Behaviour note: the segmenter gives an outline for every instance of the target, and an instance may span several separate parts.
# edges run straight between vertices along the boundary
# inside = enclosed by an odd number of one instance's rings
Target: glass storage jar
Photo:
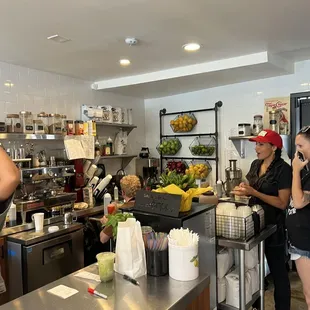
[[[61,130],[63,135],[66,135],[67,133],[66,123],[67,121],[67,116],[65,115],[61,115]]]
[[[49,128],[49,133],[52,134],[60,134],[62,133],[61,128],[61,119],[60,114],[49,114],[48,120]]]
[[[74,125],[74,121],[72,120],[66,120],[66,134],[69,135],[74,135],[75,131]]]
[[[34,133],[37,134],[45,134],[44,125],[43,121],[40,119],[36,120],[33,121],[34,125]]]
[[[269,112],[269,129],[274,131],[278,133],[279,133],[279,115],[278,111],[274,110],[270,111]]]
[[[0,133],[6,133],[7,131],[6,127],[6,123],[4,122],[0,122]]]
[[[27,133],[32,134],[34,131],[33,120],[33,116],[31,112],[25,111],[21,111],[20,114],[20,118],[23,131],[23,133]]]
[[[256,115],[254,116],[253,131],[253,135],[257,136],[263,129],[263,116],[261,115]]]
[[[22,133],[23,131],[23,129],[21,125],[21,122],[19,114],[8,114],[6,118],[6,122],[7,130],[8,133]]]
[[[44,128],[44,133],[47,134],[49,133],[48,123],[48,119],[49,115],[43,112],[42,112],[38,114],[37,115],[37,119],[42,121]]]
[[[252,132],[251,124],[247,123],[242,123],[238,124],[238,135],[241,136],[251,136]]]
[[[78,121],[75,121],[75,135],[84,135],[84,122],[80,120],[76,120]]]

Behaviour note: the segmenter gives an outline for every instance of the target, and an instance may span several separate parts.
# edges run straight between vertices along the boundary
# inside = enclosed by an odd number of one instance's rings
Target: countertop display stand
[[[228,305],[224,302],[218,304],[218,309],[227,310],[233,310],[237,309],[244,310],[250,309],[253,304],[260,298],[260,310],[264,310],[264,296],[265,292],[264,285],[265,270],[264,266],[265,240],[270,236],[276,231],[276,225],[270,225],[263,230],[260,234],[254,237],[248,241],[238,241],[221,238],[217,238],[217,245],[238,250],[239,260],[240,265],[239,268],[239,308]],[[254,294],[251,301],[246,304],[246,296],[245,277],[246,273],[245,266],[245,251],[249,251],[257,245],[259,245],[259,291]]]
[[[219,174],[219,132],[218,125],[219,127],[218,113],[219,109],[223,104],[221,100],[215,103],[213,108],[194,110],[185,111],[171,112],[167,113],[167,109],[162,109],[159,111],[160,127],[160,142],[161,144],[164,138],[170,138],[193,137],[201,137],[205,136],[214,137],[215,141],[215,157],[202,156],[194,157],[196,156],[186,157],[182,157],[166,155],[162,155],[160,152],[160,162],[161,172],[163,172],[163,161],[171,159],[186,160],[195,160],[216,161],[216,180],[218,180]],[[200,113],[202,112],[214,112],[215,132],[197,133],[176,133],[168,135],[163,134],[163,117],[176,115]]]

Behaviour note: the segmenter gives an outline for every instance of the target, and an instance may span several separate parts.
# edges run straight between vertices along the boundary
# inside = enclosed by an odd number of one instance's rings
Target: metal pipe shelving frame
[[[216,161],[216,181],[219,177],[219,130],[218,125],[219,127],[219,121],[218,117],[219,109],[223,104],[221,100],[215,103],[213,108],[200,109],[196,110],[180,111],[166,113],[168,111],[164,108],[159,111],[160,129],[160,144],[163,138],[173,137],[177,138],[186,137],[192,137],[211,136],[215,138],[215,157],[202,156],[200,157],[188,157],[168,156],[164,156],[160,153],[160,161],[161,173],[163,170],[163,161],[168,159],[191,160],[195,160]],[[202,112],[214,112],[215,132],[210,133],[184,134],[179,134],[163,135],[163,117],[167,116],[184,114],[189,113],[199,113]]]

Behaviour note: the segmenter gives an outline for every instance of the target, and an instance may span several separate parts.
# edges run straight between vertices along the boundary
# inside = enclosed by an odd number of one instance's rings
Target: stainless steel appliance
[[[155,176],[157,179],[158,175],[159,159],[155,158],[136,158],[136,175],[140,176],[145,180],[150,177]]]
[[[290,113],[291,121],[290,119],[291,129],[290,127],[291,136],[288,136],[287,135],[290,147],[287,151],[290,158],[292,159],[295,153],[295,138],[298,132],[304,127],[310,125],[310,92],[303,92],[301,93],[294,93],[290,95]],[[283,140],[283,136],[282,137]]]
[[[150,226],[157,232],[168,232],[173,228],[187,228],[199,234],[199,249],[200,273],[207,273],[211,276],[210,291],[211,298],[210,303],[211,309],[215,309],[217,299],[216,294],[217,290],[216,285],[217,285],[216,278],[216,248],[215,225],[215,205],[209,205],[193,203],[193,206],[190,212],[179,213],[179,217],[175,217],[158,214],[133,209],[131,210],[137,220],[139,220],[142,226]],[[155,208],[152,212],[156,212]]]
[[[8,236],[7,241],[10,300],[14,299],[84,267],[83,232],[83,225],[79,223],[75,223],[71,225],[63,225],[63,223],[57,223],[52,226],[58,225],[59,230],[55,232],[49,232],[49,226],[44,226],[44,231],[39,233],[32,230],[26,231]]]
[[[16,203],[17,212],[20,213],[22,224],[25,224],[27,221],[27,214],[32,213],[41,209],[45,210],[47,213],[52,213],[49,215],[53,216],[52,211],[53,213],[53,207],[57,207],[59,210],[59,215],[63,214],[67,211],[73,210],[75,199],[76,201],[76,193],[66,193],[56,194],[56,196],[52,196],[49,192],[44,194],[33,194],[23,198],[14,200],[15,205]]]
[[[231,192],[234,188],[234,187],[239,185],[241,183],[242,179],[242,170],[239,168],[237,168],[237,160],[232,159],[230,160],[229,161],[229,168],[228,166],[225,170],[225,174],[226,180],[224,184],[225,188],[226,196],[228,196],[229,197]]]

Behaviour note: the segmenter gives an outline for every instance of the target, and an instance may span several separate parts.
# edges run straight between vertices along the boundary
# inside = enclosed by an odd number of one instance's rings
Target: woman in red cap
[[[281,157],[283,144],[281,136],[277,133],[267,129],[260,132],[257,137],[250,139],[250,141],[256,142],[256,151],[258,159],[254,160],[251,165],[250,170],[246,176],[249,184],[241,183],[238,189],[233,191],[236,195],[245,196],[250,196],[250,205],[258,204],[263,207],[265,215],[265,221],[266,225],[277,225],[277,231],[265,241],[265,253],[271,274],[274,280],[275,292],[274,290],[275,309],[280,310],[290,310],[290,285],[286,263],[286,245],[285,222],[285,211],[288,207],[291,193],[292,177],[292,171],[290,165],[285,162]]]
[[[310,176],[309,165],[308,165],[310,157],[310,126],[306,126],[300,130],[295,139],[296,149],[296,153],[292,163],[293,171],[292,198],[288,212],[287,225],[289,235],[290,247],[289,251],[291,255],[291,259],[295,260],[298,273],[303,284],[303,289],[308,308],[310,310],[310,226]]]

